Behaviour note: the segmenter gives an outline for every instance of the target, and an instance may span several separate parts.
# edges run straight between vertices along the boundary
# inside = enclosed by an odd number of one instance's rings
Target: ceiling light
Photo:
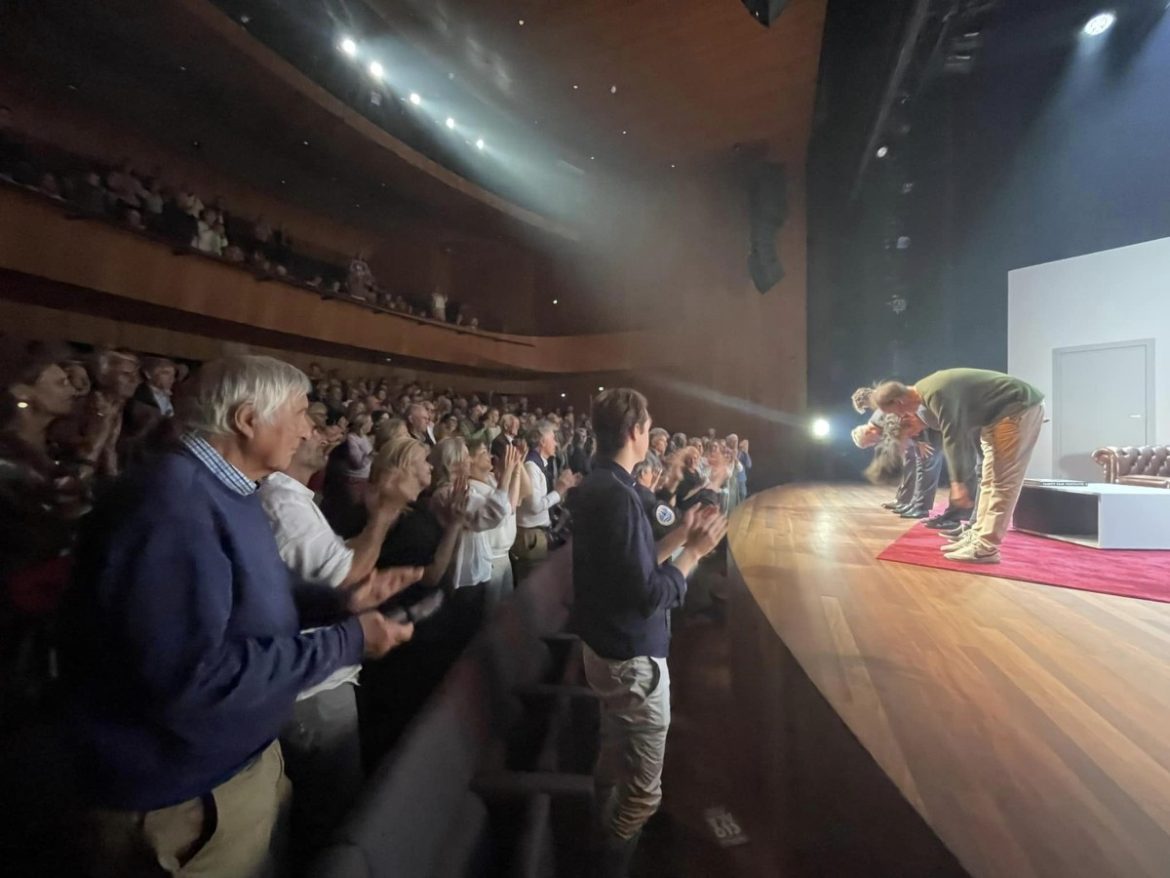
[[[669,167],[673,169],[676,168],[676,164],[675,163],[671,163]]]
[[[524,26],[525,24],[525,20],[523,19],[519,19],[518,21],[518,25],[520,26]]]
[[[816,418],[811,425],[811,432],[814,437],[818,439],[826,439],[830,435],[831,427],[830,422],[823,418]]]
[[[358,53],[358,48],[356,43],[352,38],[346,37],[341,40],[339,47],[342,52],[349,57],[352,58],[356,57]]]
[[[410,103],[416,106],[420,105],[422,101],[421,96],[416,92],[410,92],[409,99]]]
[[[579,85],[577,84],[573,84],[573,87],[572,85],[573,90],[577,90],[579,89]]]
[[[1085,25],[1082,32],[1087,36],[1094,37],[1103,34],[1111,28],[1116,21],[1116,15],[1112,12],[1102,12],[1092,17]]]
[[[628,131],[623,129],[621,132],[622,135],[627,135]]]
[[[598,386],[597,390],[599,391],[597,392],[602,392],[605,390],[604,386]]]
[[[559,300],[557,299],[553,299],[552,302],[553,305],[557,305],[559,304]]]
[[[887,156],[889,151],[888,146],[882,145],[876,150],[875,154],[878,159],[883,158]]]
[[[561,399],[566,398],[566,393],[562,392],[560,395]]]
[[[595,156],[592,155],[589,157],[591,161],[595,160]]]
[[[451,117],[447,117],[445,123],[447,128],[452,129],[456,128],[456,121]]]
[[[309,142],[308,140],[304,140],[303,143],[304,146],[309,146]]]
[[[369,66],[369,74],[376,80],[381,80],[384,73],[384,67],[377,61],[372,61]]]
[[[483,150],[485,147],[485,142],[483,138],[479,138],[475,141],[475,145],[478,150]]]
[[[610,89],[610,93],[612,94],[616,94],[618,89],[617,88],[616,83],[615,85],[611,85]]]

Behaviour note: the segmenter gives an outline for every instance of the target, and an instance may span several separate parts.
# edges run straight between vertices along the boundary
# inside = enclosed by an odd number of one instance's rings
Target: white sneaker
[[[999,564],[1001,560],[999,549],[994,546],[988,547],[975,540],[971,540],[956,547],[943,554],[948,560],[961,562],[981,564]]]
[[[961,536],[951,538],[947,538],[950,542],[946,542],[940,546],[940,550],[945,554],[955,550],[971,542],[974,537],[974,532],[971,530],[966,530]]]

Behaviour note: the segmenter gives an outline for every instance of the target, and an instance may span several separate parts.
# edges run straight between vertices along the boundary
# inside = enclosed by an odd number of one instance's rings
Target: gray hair
[[[236,355],[210,361],[201,367],[194,378],[186,383],[180,405],[180,415],[187,428],[204,436],[229,435],[234,432],[233,418],[241,405],[252,404],[260,421],[269,422],[291,398],[308,393],[311,388],[308,378],[297,367],[271,357],[254,355]]]
[[[540,443],[544,435],[549,434],[555,434],[555,428],[548,420],[542,420],[533,425],[528,431],[525,438],[529,447],[535,449]]]
[[[637,463],[633,468],[632,475],[635,480],[642,478],[647,472],[658,473],[662,472],[664,468],[662,461],[655,453],[648,453],[645,459]]]

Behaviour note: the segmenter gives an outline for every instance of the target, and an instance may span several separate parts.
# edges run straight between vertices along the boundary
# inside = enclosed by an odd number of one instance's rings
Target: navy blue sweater
[[[232,776],[274,740],[290,715],[297,693],[319,682],[340,666],[360,663],[364,644],[358,619],[310,633],[300,633],[289,573],[278,554],[272,531],[256,494],[244,497],[225,486],[205,465],[183,450],[166,454],[124,477],[93,511],[78,548],[75,585],[67,612],[65,670],[72,687],[70,727],[78,747],[78,769],[92,805],[131,810],[149,810],[175,804],[205,793]]]
[[[568,496],[573,525],[572,556],[574,599],[571,615],[571,627],[594,652],[607,659],[624,660],[639,656],[667,657],[670,639],[669,610],[682,605],[688,587],[680,570],[671,563],[659,564],[651,527],[631,474],[613,460],[596,458],[590,475]]]

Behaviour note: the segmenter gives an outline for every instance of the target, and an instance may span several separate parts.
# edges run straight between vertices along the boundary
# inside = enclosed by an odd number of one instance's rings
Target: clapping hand
[[[704,506],[699,510],[689,509],[684,517],[684,524],[687,528],[686,548],[694,550],[699,556],[705,556],[715,549],[726,534],[728,527],[727,518],[719,512],[718,508],[711,506]]]
[[[424,567],[393,567],[374,571],[346,591],[345,600],[346,609],[353,615],[379,606],[398,593],[421,580],[425,571]]]
[[[406,623],[390,620],[378,612],[366,612],[359,616],[364,639],[364,657],[373,659],[380,658],[397,646],[410,640],[413,635],[414,627],[412,623]]]
[[[447,527],[466,524],[467,518],[467,513],[469,498],[468,476],[460,473],[452,482],[450,495],[445,504],[441,504],[438,511],[443,524]]]
[[[563,496],[570,490],[578,486],[582,480],[582,476],[566,469],[558,477],[554,486],[557,493]]]

